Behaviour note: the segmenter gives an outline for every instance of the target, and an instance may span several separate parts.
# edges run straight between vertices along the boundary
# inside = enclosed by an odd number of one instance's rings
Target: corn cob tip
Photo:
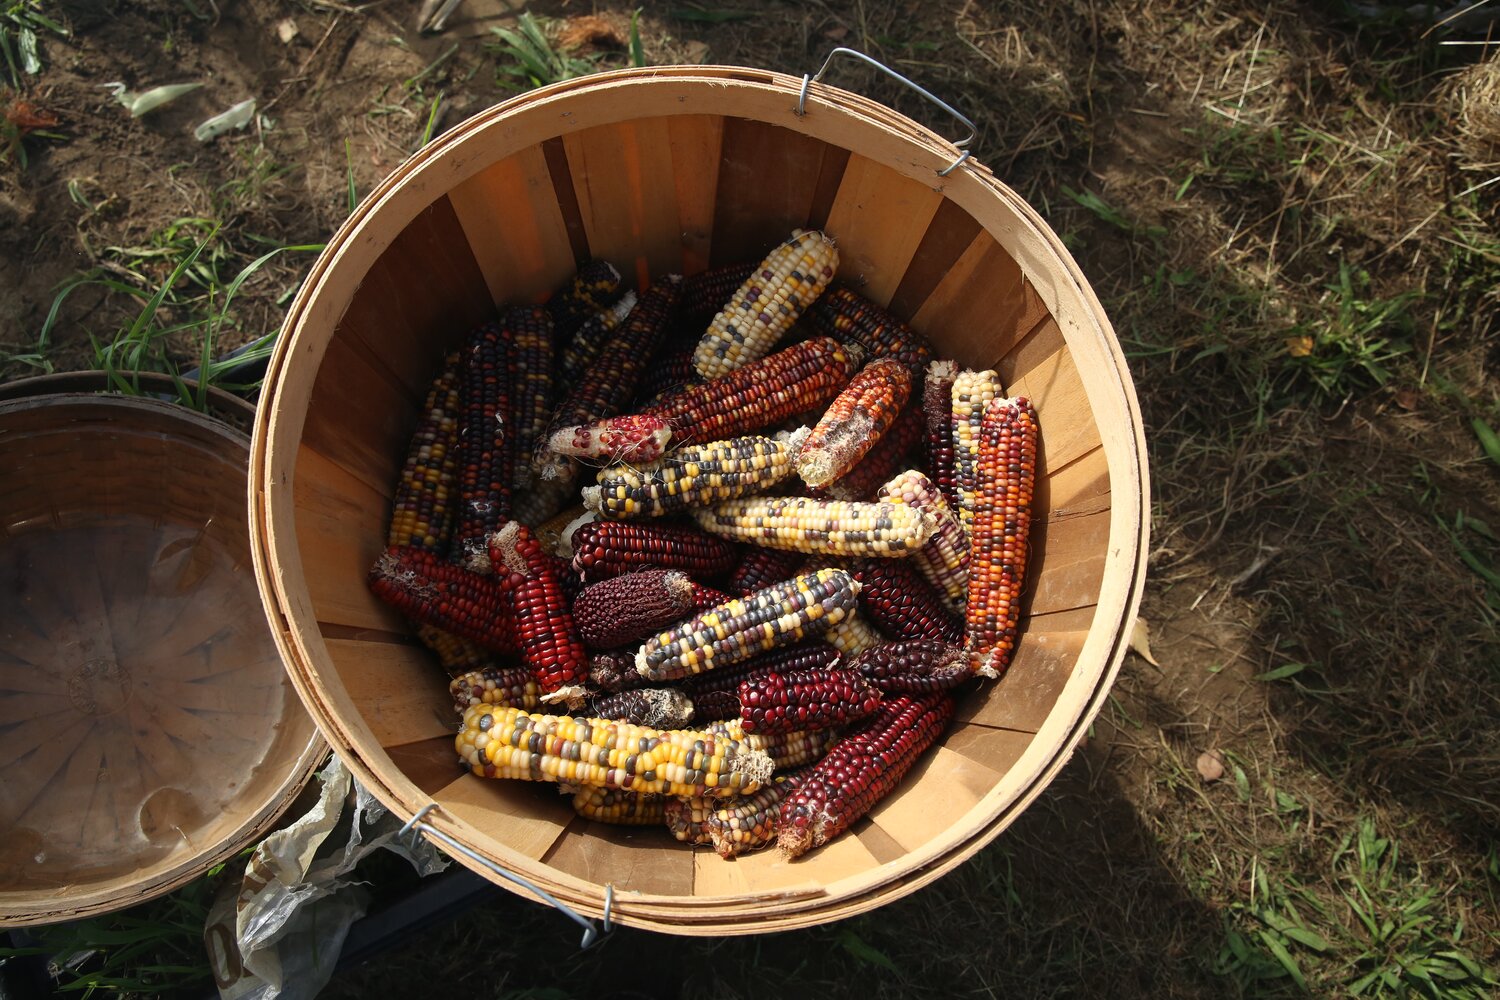
[[[601,487],[597,486],[584,487],[581,492],[582,502],[591,515],[598,516],[603,501]]]
[[[555,690],[541,695],[539,700],[545,705],[555,705],[561,703],[571,712],[580,710],[588,701],[588,691],[586,687],[574,684],[562,686]]]
[[[957,376],[958,369],[957,364],[954,360],[938,359],[929,363],[928,370],[928,378],[935,380],[950,380]]]
[[[774,436],[775,440],[782,444],[787,451],[794,454],[799,451],[813,430],[805,424],[793,430],[777,432]]]
[[[559,550],[557,554],[563,558],[570,559],[574,556],[573,539],[576,532],[586,524],[599,520],[598,514],[592,510],[588,510],[565,525],[560,534],[558,546]]]

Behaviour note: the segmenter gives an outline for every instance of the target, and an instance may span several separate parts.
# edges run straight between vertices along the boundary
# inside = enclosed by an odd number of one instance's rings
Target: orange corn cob
[[[588,656],[578,636],[568,601],[551,560],[528,527],[513,520],[489,538],[489,557],[497,575],[508,574],[511,580],[514,629],[522,660],[533,671],[543,692],[543,703],[566,702],[571,708],[581,704],[586,694],[583,685],[588,673]]]
[[[660,401],[640,411],[667,420],[678,445],[735,437],[779,424],[799,414],[826,406],[851,379],[863,356],[857,348],[845,347],[832,338],[818,337],[789,347],[718,378],[667,393]]]
[[[906,403],[911,389],[911,373],[900,361],[881,359],[872,362],[857,374],[826,411],[798,452],[796,462],[797,472],[809,487],[824,488],[852,469],[890,428]]]
[[[1026,398],[992,400],[984,414],[979,447],[976,507],[972,532],[972,552],[966,612],[966,645],[974,671],[988,677],[999,677],[1009,665],[1017,642],[1021,597],[1025,582],[1038,435],[1035,411]]]
[[[443,554],[447,551],[452,523],[452,500],[455,494],[461,403],[461,352],[456,350],[447,354],[423,404],[392,501],[392,516],[386,542],[389,547],[415,546]]]
[[[874,498],[880,486],[907,466],[908,457],[924,438],[925,426],[920,407],[910,400],[890,429],[850,471],[826,488],[829,497],[841,500],[868,500]]]
[[[809,320],[816,329],[841,340],[857,342],[871,358],[893,358],[906,366],[913,377],[918,377],[931,359],[932,351],[926,339],[887,311],[848,287],[835,284],[816,300],[808,311]]]

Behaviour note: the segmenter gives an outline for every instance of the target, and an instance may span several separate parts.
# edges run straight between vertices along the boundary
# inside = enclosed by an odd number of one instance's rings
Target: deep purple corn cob
[[[960,646],[927,640],[908,640],[886,644],[867,650],[854,659],[852,668],[878,689],[888,694],[907,694],[923,696],[952,689],[974,678],[967,654]]]
[[[931,640],[954,644],[962,642],[965,623],[946,607],[938,591],[909,560],[862,559],[850,564],[854,578],[861,583],[859,602],[862,613],[880,630],[893,638]]]
[[[691,615],[694,608],[695,584],[688,576],[677,570],[649,570],[604,580],[585,587],[573,603],[573,614],[580,638],[591,649],[604,650],[640,641]],[[673,728],[653,723],[645,723],[659,728]]]
[[[846,725],[863,718],[875,710],[881,700],[880,692],[855,671],[822,668],[774,671],[754,675],[739,683],[738,694],[741,705],[740,716],[745,733],[763,734],[812,731]]]
[[[729,573],[739,557],[733,545],[692,528],[633,522],[596,521],[579,526],[572,534],[573,568],[586,583],[652,568],[680,570],[696,578],[711,579]]]
[[[474,330],[465,349],[464,367],[461,381],[462,421],[460,428],[459,493],[458,519],[450,552],[456,560],[466,560],[482,552],[485,538],[499,527],[510,511],[511,455],[512,434],[505,422],[511,411],[510,400],[509,342],[497,324],[489,323]]]
[[[932,357],[932,349],[926,338],[909,327],[883,308],[846,286],[833,285],[809,307],[807,315],[812,324],[819,332],[858,344],[871,359],[890,357],[904,364],[915,378],[919,378]]]

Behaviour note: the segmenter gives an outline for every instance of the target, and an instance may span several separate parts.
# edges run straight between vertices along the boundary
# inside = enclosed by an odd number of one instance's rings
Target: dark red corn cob
[[[759,359],[718,378],[672,392],[640,412],[664,418],[672,428],[674,445],[736,437],[781,423],[797,414],[826,406],[851,379],[863,356],[858,349],[845,347],[832,338],[819,337]]]
[[[740,717],[741,709],[739,686],[744,681],[777,671],[790,672],[817,670],[829,671],[840,663],[840,652],[832,646],[819,641],[776,649],[744,662],[714,669],[691,677],[684,682],[683,688],[692,698],[696,716],[699,720],[730,719]]]
[[[508,606],[507,581],[482,576],[450,563],[431,552],[411,547],[389,549],[377,561],[369,574],[369,586],[376,595],[413,621],[462,637],[493,651],[514,655],[518,649],[515,630]]]
[[[937,590],[908,560],[868,558],[851,564],[854,577],[862,585],[858,598],[861,611],[879,629],[894,638],[925,639],[952,644],[961,643],[964,632],[964,622],[947,608]]]
[[[596,691],[613,692],[642,687],[651,684],[635,670],[635,655],[639,646],[633,646],[592,654],[589,661],[588,686]]]
[[[532,711],[540,707],[540,688],[530,669],[524,666],[502,668],[491,668],[469,672],[454,678],[449,686],[455,709],[460,716],[473,705],[490,704],[499,707],[516,707],[526,711]]]
[[[746,553],[730,577],[728,584],[729,590],[735,595],[745,595],[796,575],[806,558],[804,554],[798,552],[775,550],[755,546],[746,548]]]
[[[996,398],[987,405],[981,426],[976,475],[977,486],[966,609],[966,644],[973,669],[986,677],[998,677],[1007,669],[1017,643],[1021,600],[1029,552],[1028,543],[1038,439],[1036,413],[1027,398]]]
[[[855,658],[852,668],[878,689],[888,694],[910,694],[920,696],[950,690],[975,677],[965,652],[960,646],[927,640],[908,640],[881,645],[865,651]]]
[[[387,537],[387,546],[412,545],[442,554],[447,552],[452,528],[452,505],[456,493],[461,409],[462,351],[454,350],[447,354],[424,402],[392,500],[392,517]]]
[[[952,427],[952,388],[958,372],[956,363],[949,360],[941,360],[930,363],[922,394],[922,409],[926,425],[930,477],[941,493],[955,517],[958,513],[959,506],[955,468],[955,446]]]
[[[813,326],[822,333],[859,344],[871,359],[891,357],[907,366],[914,378],[919,378],[932,357],[932,349],[926,338],[909,327],[883,308],[846,286],[833,285],[810,306],[807,315]]]
[[[693,359],[694,345],[684,349],[674,351],[654,361],[642,382],[638,396],[644,409],[654,405],[671,392],[689,386],[700,384],[704,381],[697,373]]]
[[[692,528],[634,522],[595,521],[580,526],[572,534],[573,567],[584,582],[588,583],[650,568],[678,569],[696,578],[710,579],[728,574],[738,557],[733,545]]]
[[[642,640],[691,615],[696,584],[682,572],[674,570],[649,570],[604,580],[585,587],[573,603],[573,613],[580,638],[591,649],[604,650]]]
[[[622,276],[615,266],[604,260],[590,260],[581,266],[569,284],[548,299],[546,306],[560,342],[566,343],[589,320],[621,297]]]
[[[508,358],[510,415],[508,427],[512,440],[507,442],[506,451],[511,467],[510,486],[519,490],[531,483],[532,473],[526,458],[532,455],[547,427],[554,402],[554,358],[552,320],[544,307],[516,307],[507,308],[501,318],[501,329],[509,344]]]
[[[925,438],[926,426],[921,407],[913,399],[905,407],[893,426],[850,471],[827,488],[827,495],[833,499],[846,500],[872,500],[883,484],[908,466],[907,457]]]
[[[750,677],[740,683],[738,693],[741,706],[740,716],[745,732],[761,734],[813,731],[845,725],[863,718],[875,710],[881,700],[880,692],[854,670],[816,669],[770,671]]]
[[[702,329],[729,301],[734,294],[756,269],[759,262],[751,261],[722,266],[687,277],[684,281],[680,311],[684,325],[694,325],[699,328],[693,336],[694,342],[702,336]]]
[[[552,558],[526,526],[513,520],[489,538],[489,557],[497,577],[508,574],[512,590],[512,613],[522,661],[531,668],[543,692],[543,703],[565,702],[571,710],[581,705],[586,693],[583,686],[588,674],[588,657],[576,629],[566,596],[551,563]]]
[[[837,836],[858,820],[897,785],[920,756],[937,739],[953,715],[954,702],[945,694],[918,699],[902,695],[883,703],[874,715],[834,746],[783,802],[778,825],[778,845],[788,857],[797,857]]]
[[[510,509],[511,457],[509,431],[504,422],[509,413],[509,344],[497,324],[485,324],[472,333],[467,346],[462,381],[463,420],[460,431],[459,494],[458,520],[451,552],[455,559],[466,560],[482,550],[485,537],[500,526]]]
[[[556,576],[570,607],[576,600],[584,588],[584,584],[579,576],[573,569],[570,561],[549,553],[547,555],[548,562]],[[543,542],[544,549],[547,543]]]
[[[692,595],[691,600],[693,610],[701,610],[717,606],[728,602],[734,596],[692,580]]]
[[[657,729],[684,729],[694,718],[693,702],[681,691],[669,688],[644,687],[596,696],[588,703],[588,714],[595,718],[626,721],[632,724]]]

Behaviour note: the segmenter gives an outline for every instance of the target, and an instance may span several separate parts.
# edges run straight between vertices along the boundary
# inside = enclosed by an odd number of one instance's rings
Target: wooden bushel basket
[[[1101,307],[1059,240],[1018,196],[970,159],[941,177],[958,157],[953,145],[901,115],[858,95],[812,83],[802,117],[796,111],[804,80],[772,72],[719,66],[612,72],[535,91],[476,116],[433,142],[386,178],[334,237],[296,299],[266,383],[253,443],[251,496],[261,590],[291,674],[321,729],[361,782],[393,810],[459,845],[460,861],[533,900],[540,888],[583,914],[602,915],[608,889],[616,922],[685,934],[752,933],[812,925],[865,911],[918,889],[968,858],[1010,824],[1057,773],[1099,709],[1124,653],[1144,577],[1147,485],[1141,422],[1125,363]],[[849,833],[792,863],[772,849],[730,860],[676,843],[663,830],[609,828],[580,819],[551,785],[481,780],[457,768],[445,675],[399,617],[369,594],[365,575],[382,550],[392,490],[422,396],[442,354],[500,303],[540,301],[590,255],[613,261],[641,286],[657,275],[758,258],[797,226],[824,227],[841,249],[840,276],[926,333],[941,356],[1002,373],[1010,392],[1034,400],[1043,438],[1026,617],[1018,654],[1006,677],[961,701],[957,722],[895,792]],[[530,882],[511,886],[490,865]]]
[[[105,376],[94,373],[8,384],[0,406],[0,632],[0,926],[49,923],[119,909],[171,891],[252,843],[279,819],[328,752],[285,676],[272,637],[256,605],[244,495],[249,440],[245,434],[179,406],[151,399],[54,391],[104,388]],[[230,397],[227,408],[248,424],[255,409]]]

